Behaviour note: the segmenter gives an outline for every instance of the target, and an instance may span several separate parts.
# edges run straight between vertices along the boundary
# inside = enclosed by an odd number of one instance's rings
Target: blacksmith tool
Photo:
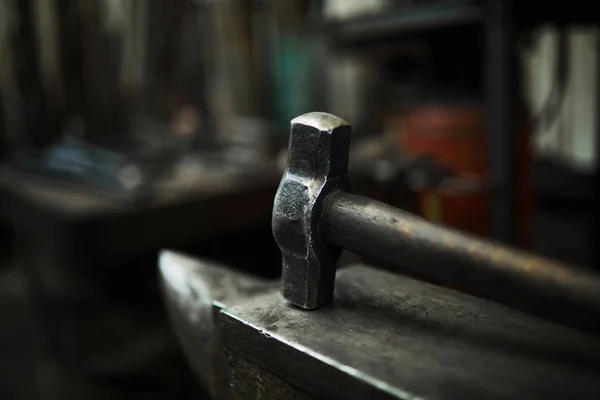
[[[275,198],[272,222],[274,236],[283,254],[283,275],[282,294],[289,302],[306,309],[316,309],[331,302],[333,298],[336,264],[342,249],[347,249],[395,271],[405,273],[436,284],[453,287],[467,293],[499,302],[530,313],[587,329],[598,330],[600,311],[600,276],[583,269],[562,264],[450,229],[432,224],[419,217],[374,200],[349,193],[347,174],[351,126],[342,119],[326,113],[314,112],[292,119],[288,164]]]
[[[566,398],[597,399],[600,392],[600,336],[565,324],[597,329],[600,280],[597,275],[428,223],[418,217],[373,200],[349,193],[347,171],[350,128],[345,121],[325,113],[311,113],[292,120],[289,163],[274,203],[273,221],[274,235],[283,253],[283,296],[278,293],[279,282],[251,277],[214,263],[166,251],[160,257],[162,288],[174,329],[197,377],[213,398],[239,400],[262,398],[307,400],[324,399],[456,400],[468,398],[557,400]],[[359,253],[378,264],[353,265],[335,272],[341,248]],[[533,313],[561,321],[560,325],[529,314]],[[323,306],[317,311],[305,311]]]

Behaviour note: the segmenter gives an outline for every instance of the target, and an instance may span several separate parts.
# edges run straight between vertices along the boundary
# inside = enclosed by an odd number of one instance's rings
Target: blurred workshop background
[[[189,399],[203,398],[170,329],[157,285],[156,255],[164,247],[202,256],[266,278],[280,275],[280,253],[272,238],[270,223],[273,198],[285,164],[290,119],[317,109],[338,115],[353,125],[351,175],[355,191],[419,214],[428,219],[578,265],[600,269],[600,224],[598,158],[598,18],[578,2],[423,0],[290,0],[0,0],[0,399]]]

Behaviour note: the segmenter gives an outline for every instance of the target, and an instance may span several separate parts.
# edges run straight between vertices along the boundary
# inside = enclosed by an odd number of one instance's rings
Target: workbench
[[[156,283],[156,255],[162,247],[193,249],[212,257],[224,256],[229,264],[241,263],[255,249],[274,255],[255,263],[246,263],[249,269],[258,268],[254,273],[272,276],[279,274],[279,254],[269,232],[273,198],[277,185],[277,177],[213,179],[185,191],[167,190],[142,203],[134,203],[106,194],[4,168],[0,172],[0,218],[16,233],[16,264],[25,272],[32,297],[35,324],[43,355],[67,371],[82,378],[93,377],[144,375],[156,364],[170,365],[163,359],[177,358],[178,367],[186,368],[180,358],[164,315]]]

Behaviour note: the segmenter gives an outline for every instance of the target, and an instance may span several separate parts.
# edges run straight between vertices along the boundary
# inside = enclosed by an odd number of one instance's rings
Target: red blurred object
[[[409,157],[430,157],[433,161],[450,170],[455,177],[473,183],[468,191],[461,186],[445,185],[418,191],[418,211],[427,219],[465,231],[485,236],[489,233],[490,215],[490,199],[489,186],[484,184],[488,177],[487,147],[485,138],[484,109],[480,104],[447,104],[439,102],[416,106],[401,115],[391,118],[389,127],[400,150]],[[517,193],[518,203],[518,244],[524,247],[529,247],[530,241],[531,211],[531,158],[529,146],[529,129],[525,124],[521,124],[521,132],[519,132],[517,166],[519,172]]]

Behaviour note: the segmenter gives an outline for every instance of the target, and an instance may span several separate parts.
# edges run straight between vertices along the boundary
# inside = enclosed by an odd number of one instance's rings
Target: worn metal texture
[[[365,256],[395,271],[407,273],[429,281],[500,302],[525,311],[594,332],[600,330],[600,276],[592,271],[566,265],[539,257],[451,229],[435,225],[419,217],[374,200],[343,192],[330,195],[325,204],[320,222],[321,237],[328,242]]]
[[[310,395],[274,374],[257,365],[256,363],[241,356],[237,353],[230,351],[225,351],[227,360],[228,382],[230,382],[225,392],[225,398],[229,400],[247,400],[251,399],[270,400],[315,400],[315,397]]]
[[[524,314],[490,301],[385,271],[362,267],[353,267],[338,271],[334,303],[313,312],[294,307],[276,294],[260,296],[245,304],[228,308],[221,313],[221,330],[224,342],[228,348],[314,396],[323,399],[477,399],[597,399],[600,391],[600,338]]]
[[[174,330],[187,358],[202,386],[215,398],[222,398],[221,394],[226,386],[227,375],[221,339],[215,319],[221,309],[250,300],[254,296],[268,292],[276,292],[279,282],[268,281],[247,275],[213,262],[204,261],[171,251],[162,251],[159,261],[162,291]]]
[[[289,147],[288,164],[275,197],[272,220],[273,233],[276,241],[282,251],[283,261],[283,275],[282,293],[284,297],[299,306],[308,309],[313,309],[330,302],[333,293],[335,269],[341,249],[322,243],[318,236],[318,224],[324,199],[331,193],[341,188],[348,189],[347,171],[351,129],[349,125],[343,120],[327,113],[313,112],[298,117],[292,120]]]

